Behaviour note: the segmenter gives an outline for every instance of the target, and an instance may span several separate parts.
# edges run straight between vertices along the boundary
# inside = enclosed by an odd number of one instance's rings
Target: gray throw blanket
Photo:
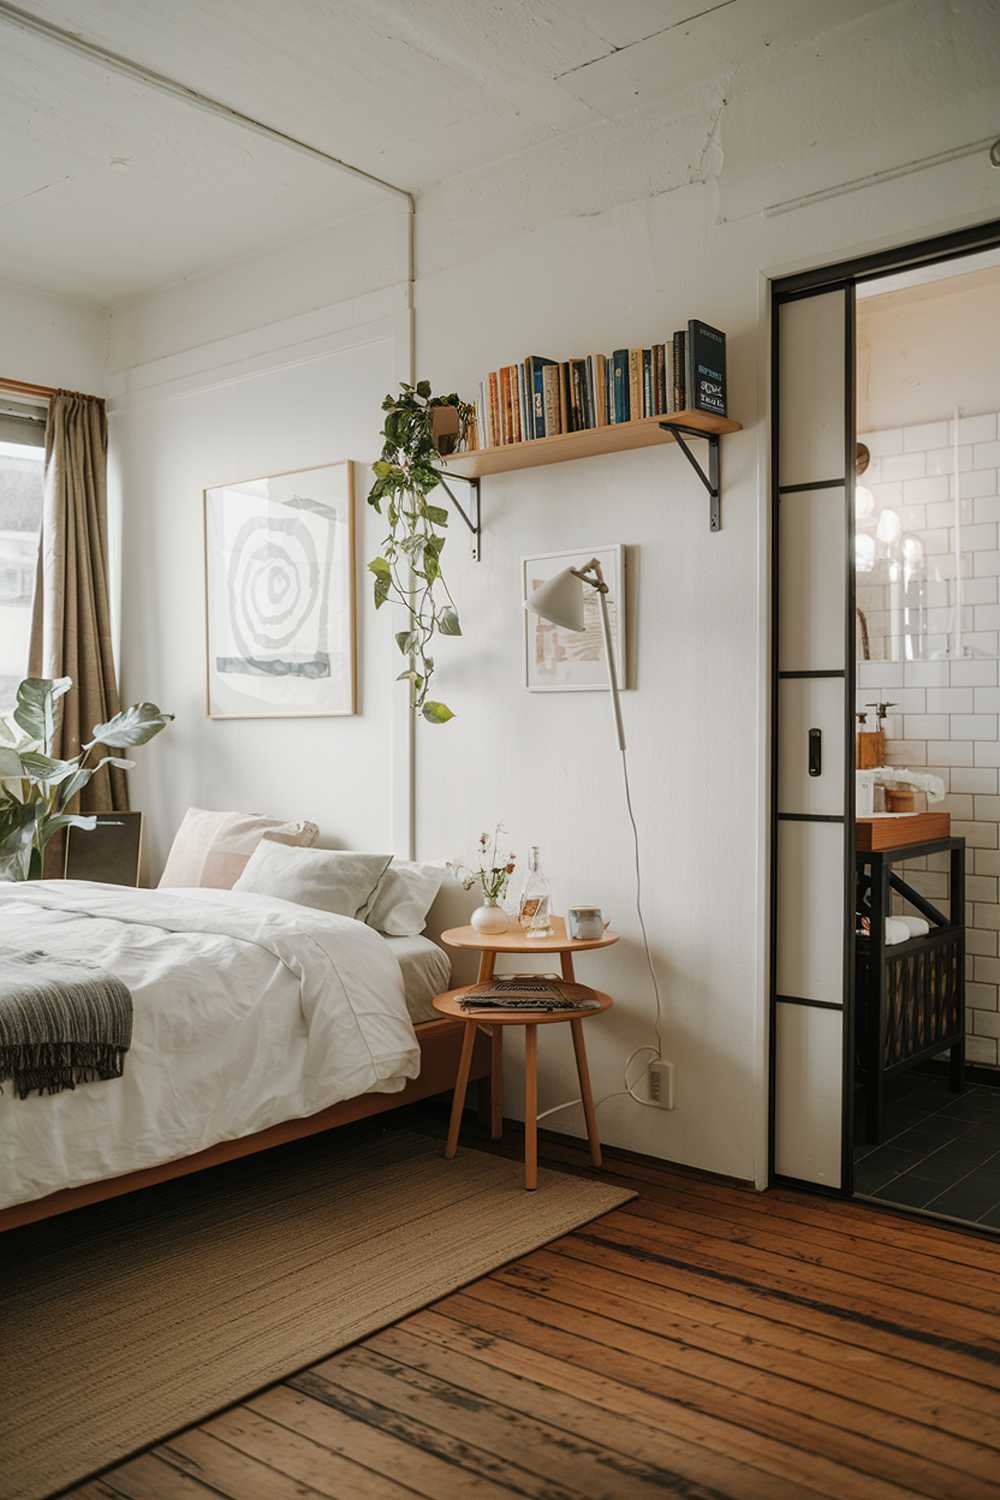
[[[24,1099],[34,1090],[47,1095],[74,1088],[77,1083],[121,1077],[132,1034],[133,1004],[131,993],[121,981],[93,965],[36,952],[15,953],[0,953],[0,1081],[12,1080],[18,1097]]]

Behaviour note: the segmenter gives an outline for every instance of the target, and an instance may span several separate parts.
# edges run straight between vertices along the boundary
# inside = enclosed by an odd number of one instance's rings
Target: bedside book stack
[[[567,433],[585,431],[688,410],[702,411],[726,417],[725,334],[694,318],[668,340],[643,348],[628,348],[559,360],[535,354],[491,372],[482,382],[476,404],[476,435],[484,448],[511,445]]]

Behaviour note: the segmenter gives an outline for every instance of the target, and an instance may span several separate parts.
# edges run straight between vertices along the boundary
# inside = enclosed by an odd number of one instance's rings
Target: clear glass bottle
[[[528,937],[542,938],[552,935],[551,919],[551,897],[549,885],[541,870],[539,846],[531,846],[527,870],[518,905],[518,922]]]

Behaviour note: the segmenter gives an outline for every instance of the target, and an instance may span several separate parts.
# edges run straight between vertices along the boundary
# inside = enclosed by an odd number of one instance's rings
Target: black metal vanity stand
[[[864,1091],[866,1136],[869,1142],[880,1143],[883,1131],[885,1079],[949,1049],[951,1089],[959,1093],[964,1086],[965,1035],[965,839],[952,837],[880,850],[857,850],[857,911],[870,917],[870,937],[856,936],[856,1004],[855,1051],[859,1081]],[[945,852],[950,853],[948,917],[892,869],[896,863]],[[885,943],[885,918],[890,915],[890,894],[894,891],[931,924],[929,933],[892,946]]]

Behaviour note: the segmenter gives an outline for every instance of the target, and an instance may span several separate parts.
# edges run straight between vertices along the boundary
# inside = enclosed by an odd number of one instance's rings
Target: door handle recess
[[[822,773],[822,733],[820,729],[814,727],[809,730],[808,737],[808,772],[811,777],[819,777]]]

